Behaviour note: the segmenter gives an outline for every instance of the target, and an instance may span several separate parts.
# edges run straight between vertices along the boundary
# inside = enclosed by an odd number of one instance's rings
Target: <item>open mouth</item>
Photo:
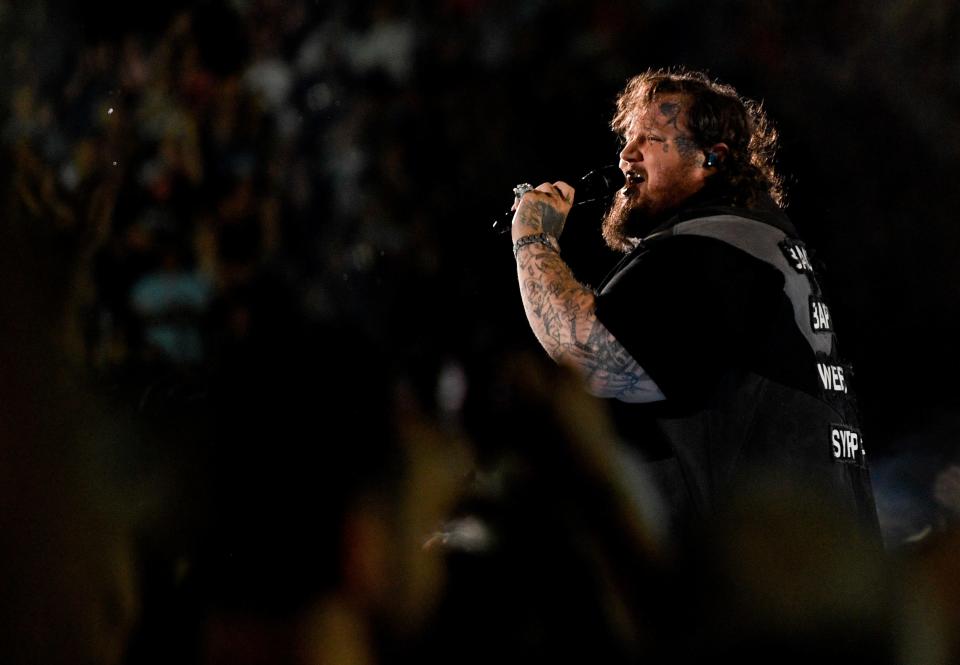
[[[622,189],[620,190],[621,194],[629,196],[636,187],[645,182],[645,176],[636,172],[630,172],[625,174],[626,181]]]

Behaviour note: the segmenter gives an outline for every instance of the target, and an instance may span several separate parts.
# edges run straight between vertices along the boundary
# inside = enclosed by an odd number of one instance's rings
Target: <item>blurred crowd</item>
[[[504,201],[474,190],[490,176],[483,169],[510,148],[513,137],[472,102],[475,94],[498,96],[504,113],[511,113],[509,94],[523,82],[502,76],[537,47],[517,38],[541,10],[516,11],[498,3],[447,3],[426,14],[389,0],[359,3],[202,3],[170,12],[167,20],[136,31],[110,29],[117,16],[86,14],[115,9],[109,2],[83,10],[84,31],[59,24],[56,6],[37,2],[6,18],[10,32],[9,113],[2,136],[15,161],[14,184],[23,213],[78,239],[83,251],[75,296],[86,363],[104,372],[158,364],[204,369],[218,364],[216,355],[249,338],[273,296],[262,291],[275,287],[290,298],[295,309],[317,320],[346,314],[364,322],[372,334],[397,349],[444,341],[428,327],[377,329],[406,319],[414,321],[488,278],[463,271],[477,262],[476,247],[491,240],[482,234]],[[574,12],[599,24],[594,27],[579,25],[583,37],[568,56],[574,65],[557,84],[573,89],[572,78],[609,32],[603,12]],[[498,312],[479,316],[454,300],[451,314],[497,325]],[[469,196],[490,202],[490,213],[477,213]],[[470,348],[461,338],[445,346]],[[464,326],[455,335],[474,335]]]
[[[869,315],[951,266],[951,255],[937,252],[960,195],[940,167],[960,158],[960,53],[954,40],[960,12],[952,3],[780,3],[604,2],[212,0],[196,3],[36,2],[0,2],[4,214],[3,293],[3,425],[19,435],[3,501],[37,519],[4,518],[23,546],[0,562],[22,573],[10,597],[32,600],[3,616],[16,663],[45,652],[47,662],[72,662],[67,653],[91,654],[86,662],[269,662],[546,661],[573,656],[593,662],[700,661],[720,651],[749,661],[946,663],[959,655],[960,590],[951,588],[960,511],[960,474],[948,396],[897,412],[913,429],[891,430],[873,461],[881,518],[893,560],[877,558],[803,491],[763,486],[687,549],[696,557],[675,557],[649,471],[617,427],[617,417],[567,384],[570,378],[527,356],[536,350],[523,322],[507,240],[489,227],[508,205],[516,181],[576,176],[616,154],[606,126],[615,90],[641,67],[682,62],[729,74],[797,133],[784,139],[785,161],[809,179],[791,179],[798,217],[825,203],[823,223],[800,228],[831,258],[864,395],[881,428],[896,397],[880,386],[918,378],[880,362],[902,328],[871,329]],[[612,257],[586,225],[571,224],[564,250],[587,281],[599,280]],[[944,324],[914,355],[952,367],[953,326]],[[951,280],[938,280],[927,296],[947,322],[960,306]],[[870,165],[874,180],[838,181],[837,152]],[[76,611],[90,614],[61,641],[45,641],[45,631],[69,624]],[[863,156],[851,130],[880,137]],[[907,327],[928,305],[904,302]],[[931,231],[909,233],[919,211]],[[927,169],[922,180],[902,176],[918,164]],[[808,505],[802,521],[784,505]],[[17,403],[29,417],[8,417]]]

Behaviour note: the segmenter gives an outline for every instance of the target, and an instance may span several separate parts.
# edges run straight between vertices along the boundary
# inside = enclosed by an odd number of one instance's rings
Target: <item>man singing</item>
[[[565,182],[518,186],[512,230],[521,296],[529,324],[546,352],[556,361],[576,368],[593,394],[635,404],[653,417],[679,468],[683,514],[703,518],[715,512],[735,492],[760,477],[783,478],[828,497],[873,532],[878,528],[864,445],[851,386],[851,370],[840,357],[830,311],[806,247],[783,211],[782,182],[774,167],[777,135],[760,106],[699,72],[659,70],[633,77],[619,96],[612,127],[624,140],[618,163],[627,180],[603,220],[602,229],[607,245],[626,254],[595,292],[579,284],[561,257],[559,240],[576,192]]]

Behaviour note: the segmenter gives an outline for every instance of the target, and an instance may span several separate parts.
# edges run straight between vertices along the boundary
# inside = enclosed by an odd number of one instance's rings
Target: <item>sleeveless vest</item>
[[[794,323],[810,348],[819,394],[812,394],[748,371],[733,374],[717,392],[717,400],[710,408],[658,416],[657,422],[677,458],[695,513],[710,513],[717,497],[747,475],[758,470],[780,472],[810,487],[823,487],[849,506],[856,518],[879,537],[876,510],[870,483],[866,449],[853,390],[851,367],[840,357],[832,318],[805,244],[772,224],[732,214],[719,214],[682,221],[643,240],[649,250],[663,237],[688,235],[711,238],[731,246],[776,269],[784,278],[783,290],[792,307]]]

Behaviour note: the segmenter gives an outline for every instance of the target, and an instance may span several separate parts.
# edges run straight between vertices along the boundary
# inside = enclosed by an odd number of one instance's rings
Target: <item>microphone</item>
[[[576,187],[574,207],[609,198],[625,185],[626,180],[618,165],[608,165],[589,172],[581,177]],[[492,227],[497,233],[505,233],[510,231],[510,223],[504,223],[513,216],[514,210],[509,210],[499,219],[494,221]]]
[[[582,177],[577,188],[575,206],[589,203],[610,197],[623,187],[626,182],[625,176],[617,165],[608,165],[592,171]]]

